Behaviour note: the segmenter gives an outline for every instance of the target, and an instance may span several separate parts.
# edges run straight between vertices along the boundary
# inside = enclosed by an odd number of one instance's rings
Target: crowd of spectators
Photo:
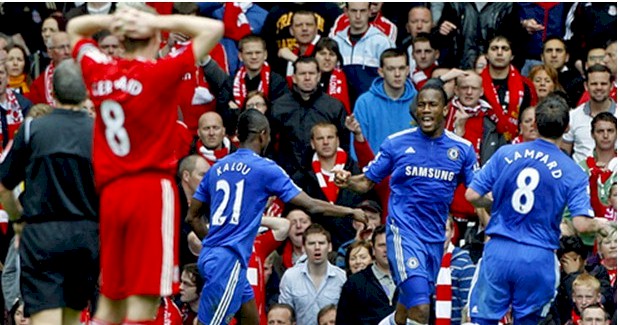
[[[411,113],[418,89],[431,80],[442,85],[449,99],[445,128],[471,142],[482,166],[501,145],[535,140],[534,106],[550,94],[559,93],[570,105],[570,130],[564,135],[562,149],[588,172],[595,217],[611,221],[599,234],[577,234],[565,209],[560,250],[556,253],[561,265],[560,285],[545,324],[591,324],[595,317],[616,322],[616,88],[616,3],[585,2],[567,3],[448,2],[444,3],[317,3],[158,3],[151,4],[161,14],[201,15],[222,20],[225,26],[224,38],[205,61],[184,77],[182,91],[165,95],[178,97],[177,139],[169,139],[179,162],[177,178],[183,215],[203,175],[217,160],[237,150],[236,121],[242,111],[255,108],[266,115],[271,125],[271,143],[264,154],[275,161],[309,195],[340,205],[365,209],[370,220],[366,227],[347,218],[334,219],[308,214],[273,197],[269,202],[248,271],[263,324],[377,324],[394,310],[398,294],[388,265],[383,224],[388,213],[388,179],[364,195],[335,186],[332,169],[346,169],[357,175],[372,159],[387,136],[416,125]],[[9,150],[15,133],[37,104],[57,105],[51,80],[55,67],[72,56],[66,24],[72,17],[114,12],[116,3],[102,2],[74,3],[0,3],[0,137],[3,151]],[[464,199],[465,186],[456,189],[445,236],[444,253],[431,315],[431,323],[466,323],[466,302],[476,264],[482,252],[487,213],[476,209]],[[180,241],[181,295],[175,298],[184,324],[194,324],[202,281],[195,265],[201,245],[190,226],[182,222]],[[11,323],[22,324],[24,302],[19,297],[15,242],[6,214],[0,211],[0,257],[4,267],[2,278],[4,317]],[[101,50],[113,57],[123,57],[123,41],[106,30],[94,36]],[[160,56],[173,55],[189,42],[185,35],[170,33],[162,37]],[[86,100],[83,108],[94,113]],[[162,308],[169,305],[170,300],[162,300]]]

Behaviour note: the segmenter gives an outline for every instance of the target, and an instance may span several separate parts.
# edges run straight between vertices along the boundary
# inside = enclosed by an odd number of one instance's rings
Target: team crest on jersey
[[[407,262],[407,266],[412,269],[414,269],[418,268],[419,264],[418,259],[414,257],[410,257]]]
[[[455,161],[458,159],[459,155],[459,150],[456,148],[450,148],[449,150],[448,148],[447,154],[448,158],[454,161]]]

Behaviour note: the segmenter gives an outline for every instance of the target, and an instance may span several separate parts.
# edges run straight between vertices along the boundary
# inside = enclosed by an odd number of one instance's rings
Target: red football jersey
[[[173,55],[169,55],[159,60],[113,58],[100,51],[92,40],[81,40],[74,48],[73,55],[81,65],[83,77],[97,112],[94,130],[93,165],[97,187],[101,188],[118,177],[145,172],[157,172],[174,175],[176,160],[174,155],[177,112],[177,92],[184,75],[195,71],[195,61],[191,44]]]

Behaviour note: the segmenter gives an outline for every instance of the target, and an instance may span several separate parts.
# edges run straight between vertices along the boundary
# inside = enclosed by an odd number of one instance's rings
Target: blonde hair
[[[600,293],[600,283],[598,279],[597,279],[593,276],[587,273],[582,273],[576,277],[572,285],[573,293],[576,286],[577,287],[587,287],[592,289],[596,294]]]

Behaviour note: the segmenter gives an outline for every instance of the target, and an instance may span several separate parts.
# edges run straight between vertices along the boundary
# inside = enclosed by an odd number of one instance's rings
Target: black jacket
[[[345,128],[345,119],[347,115],[342,103],[320,90],[316,90],[307,101],[303,100],[299,92],[294,89],[289,93],[284,95],[275,101],[270,111],[270,118],[273,137],[271,143],[278,142],[278,149],[274,151],[273,158],[289,175],[293,175],[297,172],[302,171],[306,157],[313,153],[310,145],[311,129],[314,125],[320,122],[333,123],[337,128],[342,150],[349,151],[350,132]]]
[[[445,4],[441,18],[436,26],[440,26],[446,20],[456,25],[457,29],[445,36],[438,33],[436,28],[434,33],[441,49],[441,61],[442,65],[469,69],[474,67],[474,60],[481,54],[487,52],[488,43],[494,36],[501,35],[506,36],[512,43],[512,49],[515,56],[514,64],[521,69],[524,57],[519,51],[523,48],[520,43],[525,40],[527,35],[519,22],[519,15],[513,8],[513,4],[509,2],[488,2],[479,13],[474,2],[451,2]]]
[[[391,302],[387,297],[380,283],[372,271],[372,266],[368,266],[367,268],[349,277],[342,289],[338,304],[336,322],[337,325],[376,325],[384,318],[390,314],[395,310],[397,299],[397,290]]]
[[[340,245],[354,238],[356,233],[352,225],[352,219],[347,217],[345,218],[329,217],[320,215],[312,215],[312,221],[321,225],[331,234],[331,240],[334,252],[338,249]],[[292,178],[298,186],[302,188],[308,195],[314,198],[327,201],[327,199],[319,184],[315,173],[312,168],[311,160],[309,160],[304,170],[296,173]],[[340,189],[336,200],[333,204],[350,207],[355,207],[365,199],[369,198],[376,200],[375,198],[370,197],[373,191],[364,195],[359,194],[348,189]],[[348,160],[343,168],[355,175],[360,174],[361,171],[356,162],[348,155]]]
[[[226,131],[229,136],[232,136],[236,134],[236,127],[238,118],[242,112],[242,109],[230,109],[228,103],[234,99],[233,94],[233,84],[235,75],[227,76],[227,80],[223,83],[216,96],[217,98],[217,111],[222,117]],[[271,71],[269,80],[268,99],[272,102],[285,94],[289,93],[286,80],[279,74],[272,72]],[[249,80],[247,75],[246,79],[247,93],[258,89],[261,80],[259,75]],[[207,77],[208,84],[212,83]]]

